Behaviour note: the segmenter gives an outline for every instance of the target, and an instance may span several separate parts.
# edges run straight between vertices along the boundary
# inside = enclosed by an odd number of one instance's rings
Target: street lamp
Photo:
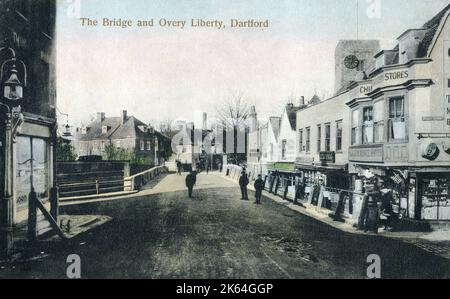
[[[1,89],[0,96],[0,106],[6,108],[7,112],[3,115],[0,118],[5,120],[4,127],[4,136],[0,136],[4,139],[4,144],[0,144],[3,148],[4,159],[3,180],[3,194],[0,194],[0,258],[9,258],[13,247],[13,159],[13,144],[17,129],[23,122],[23,116],[21,112],[21,105],[24,95],[24,87],[26,87],[26,69],[25,64],[21,61],[16,59],[15,50],[9,48],[0,48],[0,53],[6,50],[10,52],[12,57],[1,64],[0,71],[0,85]],[[23,82],[19,78],[19,73],[17,69],[17,65],[22,67]]]
[[[17,73],[18,73],[15,65],[14,65],[11,71],[11,75],[9,79],[8,80],[4,82],[4,98],[9,100],[11,101],[15,101],[17,102],[23,99],[23,86],[18,77]]]

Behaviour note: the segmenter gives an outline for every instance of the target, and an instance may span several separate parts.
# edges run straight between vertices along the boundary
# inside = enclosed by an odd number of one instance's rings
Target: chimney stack
[[[99,122],[103,122],[105,119],[106,114],[103,112],[98,112],[97,115],[97,121]]]
[[[300,107],[304,106],[305,104],[305,98],[306,97],[302,96],[301,95],[299,103]]]
[[[122,125],[126,123],[125,122],[127,121],[127,110],[123,110],[122,113]]]

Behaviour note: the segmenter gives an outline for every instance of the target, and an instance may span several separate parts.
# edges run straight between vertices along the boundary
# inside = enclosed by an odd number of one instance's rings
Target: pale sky
[[[359,39],[380,39],[384,48],[392,47],[397,37],[409,28],[419,28],[448,4],[450,0],[359,0],[359,11],[355,0],[136,0],[58,0],[57,42],[58,60],[58,92],[59,110],[70,115],[70,122],[75,125],[88,121],[98,112],[106,112],[107,116],[117,116],[124,109],[144,121],[184,118],[194,120],[204,111],[213,117],[218,102],[227,98],[231,92],[242,92],[251,104],[256,104],[258,115],[264,118],[281,115],[281,109],[290,96],[311,98],[316,90],[318,94],[330,96],[334,89],[334,49],[339,39],[357,39],[357,10],[359,17]],[[243,20],[252,19],[270,21],[269,29],[200,29],[196,28],[170,29],[159,27],[158,22],[162,18],[169,20],[184,20],[190,23],[191,18],[202,18],[206,20],[223,20],[227,26],[232,18]],[[79,17],[97,18],[101,23],[102,18],[121,18],[135,21],[154,19],[155,28],[128,28],[82,27]]]

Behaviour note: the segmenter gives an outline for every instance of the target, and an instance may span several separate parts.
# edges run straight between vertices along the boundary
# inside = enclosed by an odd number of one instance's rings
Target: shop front
[[[414,212],[416,220],[435,221],[450,221],[450,172],[440,172],[423,173],[419,172],[414,174],[414,178],[411,178],[411,184],[415,184],[410,189],[412,199],[415,192],[415,205]]]
[[[296,197],[296,187],[300,181],[300,177],[298,172],[297,172],[293,163],[274,163],[268,165],[268,173],[266,177],[266,190],[287,200],[294,201]]]
[[[297,163],[296,167],[301,175],[304,186],[305,186],[300,195],[300,201],[311,204],[319,208],[323,208],[334,211],[336,210],[339,202],[339,196],[342,191],[348,191],[352,190],[352,176],[348,174],[346,166],[330,165],[323,164],[321,165],[312,165]]]

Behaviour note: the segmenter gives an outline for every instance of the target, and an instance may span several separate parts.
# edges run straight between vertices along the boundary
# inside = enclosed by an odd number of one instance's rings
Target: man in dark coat
[[[258,175],[258,179],[256,180],[254,184],[255,192],[255,196],[256,200],[255,203],[257,204],[261,204],[261,201],[262,193],[264,189],[264,182],[261,175]]]
[[[245,171],[243,171],[239,180],[239,183],[241,191],[242,197],[241,199],[244,200],[248,200],[248,196],[247,187],[249,183],[249,180],[247,175]]]
[[[182,166],[181,161],[177,160],[176,162],[177,170],[177,174],[180,175],[181,175]]]
[[[186,186],[188,189],[189,198],[192,198],[192,195],[193,189],[196,183],[196,177],[197,175],[195,171],[191,171],[189,175],[187,175],[185,182],[186,182]]]

